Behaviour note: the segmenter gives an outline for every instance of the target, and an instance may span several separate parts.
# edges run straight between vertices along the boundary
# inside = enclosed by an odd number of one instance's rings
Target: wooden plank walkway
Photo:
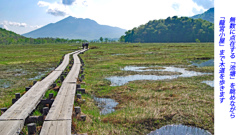
[[[58,78],[67,66],[69,62],[69,57],[70,55],[75,53],[79,53],[81,51],[76,51],[65,55],[64,58],[63,62],[49,75],[44,79],[42,81],[38,82],[32,87],[16,102],[5,112],[0,117],[0,135],[16,135],[20,133],[24,125],[25,120],[36,107],[38,105],[45,93],[56,79]]]
[[[69,73],[63,82],[63,83],[55,99],[43,124],[40,135],[71,135],[72,112],[73,110],[75,94],[76,94],[76,84],[80,69],[81,64],[76,52],[73,56],[74,60],[74,63]],[[81,51],[84,52],[85,50]]]

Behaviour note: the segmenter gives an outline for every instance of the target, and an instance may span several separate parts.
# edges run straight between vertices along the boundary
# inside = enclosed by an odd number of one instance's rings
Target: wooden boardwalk
[[[5,112],[0,117],[0,135],[12,135],[19,134],[21,131],[24,125],[25,120],[36,107],[39,103],[45,94],[45,93],[56,79],[60,76],[65,69],[69,63],[69,56],[72,54],[78,53],[81,51],[77,51],[65,55],[64,58],[63,62],[49,75],[44,79],[43,80],[38,82],[32,87],[16,102]],[[73,86],[71,87],[75,87],[77,86]]]
[[[74,100],[76,92],[76,85],[77,79],[79,75],[81,63],[78,57],[78,53],[73,54],[74,62],[74,63],[71,70],[63,82],[63,83],[55,99],[43,124],[40,135],[71,135],[72,115],[73,108],[74,104]]]

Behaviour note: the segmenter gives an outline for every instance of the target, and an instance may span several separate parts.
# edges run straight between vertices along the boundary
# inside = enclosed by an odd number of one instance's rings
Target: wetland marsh
[[[77,133],[102,134],[148,134],[153,131],[167,125],[176,124],[180,124],[197,127],[208,131],[214,135],[214,88],[201,82],[214,79],[214,68],[212,65],[208,66],[190,66],[192,61],[203,59],[210,60],[214,58],[214,43],[143,43],[116,43],[110,44],[98,43],[91,43],[88,51],[81,56],[85,63],[85,79],[81,87],[86,89],[86,94],[82,94],[82,98],[86,99],[86,103],[81,105],[82,112],[87,115],[87,120],[84,122],[73,119],[74,129]],[[11,104],[11,98],[13,98],[15,93],[24,91],[24,87],[31,84],[32,80],[29,78],[34,78],[48,69],[54,68],[57,65],[63,54],[76,50],[78,46],[69,46],[69,44],[52,44],[47,45],[17,45],[1,46],[0,57],[1,80],[10,78],[11,86],[7,88],[0,88],[1,92],[0,107],[9,107]],[[113,76],[133,76],[135,75],[168,76],[177,76],[170,79],[158,80],[147,79],[143,80],[132,80],[122,85],[111,86],[111,81],[105,78]],[[94,100],[93,95],[99,98],[105,98],[114,100],[118,103],[112,112],[101,116],[101,111]],[[165,70],[171,67],[187,72],[196,73],[196,75],[192,75],[185,77],[178,77],[185,74],[179,71]],[[128,70],[124,70],[127,66],[134,67],[140,67],[144,71]],[[20,71],[15,71],[14,69],[23,69]],[[13,69],[11,73],[8,69]],[[122,54],[120,55],[112,55],[114,54]]]

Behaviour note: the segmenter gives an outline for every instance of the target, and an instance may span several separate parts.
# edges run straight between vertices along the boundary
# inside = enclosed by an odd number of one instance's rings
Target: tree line
[[[6,44],[4,45],[15,44],[37,44],[54,43],[76,43],[87,42],[87,40],[77,39],[73,39],[69,40],[71,39],[55,38],[48,38],[50,37],[44,38],[35,38],[37,39],[32,38],[28,38],[15,33],[11,31],[10,31],[0,28],[0,44]]]
[[[120,39],[121,42],[140,42],[144,43],[159,42],[213,42],[214,40],[214,24],[205,20],[199,19],[194,19],[186,17],[182,17],[178,18],[177,16],[172,16],[174,17],[169,17],[166,19],[162,19],[150,21],[146,24],[145,25],[141,25],[132,29],[125,32],[125,35],[121,36]]]

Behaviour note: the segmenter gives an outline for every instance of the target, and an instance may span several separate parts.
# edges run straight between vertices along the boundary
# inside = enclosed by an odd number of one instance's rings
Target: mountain
[[[124,36],[121,36],[120,41],[131,42],[143,42],[147,43],[158,42],[198,42],[196,41],[205,42],[213,42],[214,40],[214,24],[208,21],[200,19],[194,19],[186,17],[182,17],[178,18],[177,16],[172,16],[174,17],[168,17],[167,19],[163,19],[150,21],[147,24],[139,26],[138,28],[133,28],[133,29],[126,32]]]
[[[201,18],[201,19],[209,21],[209,22],[214,23],[214,8],[211,8],[205,12],[204,13],[193,16],[190,18],[196,19]]]
[[[3,28],[0,28],[0,44],[7,44],[16,43],[20,41],[24,41],[25,39],[26,38],[22,36],[11,31],[9,31]]]
[[[101,25],[96,22],[96,21],[89,19],[76,18],[71,16],[68,17],[60,21],[55,23],[51,23],[45,26],[38,29],[25,34],[23,34],[23,36],[35,38],[42,37],[51,37],[55,38],[56,37],[60,38],[77,39],[87,39],[85,40],[99,39],[100,37],[107,38],[118,38],[122,35],[123,35],[126,30],[117,27],[113,27],[105,25]]]
[[[11,31],[7,30],[3,28],[0,28],[0,35],[1,39],[10,38],[16,38],[16,39],[20,38],[24,38],[24,37]]]

